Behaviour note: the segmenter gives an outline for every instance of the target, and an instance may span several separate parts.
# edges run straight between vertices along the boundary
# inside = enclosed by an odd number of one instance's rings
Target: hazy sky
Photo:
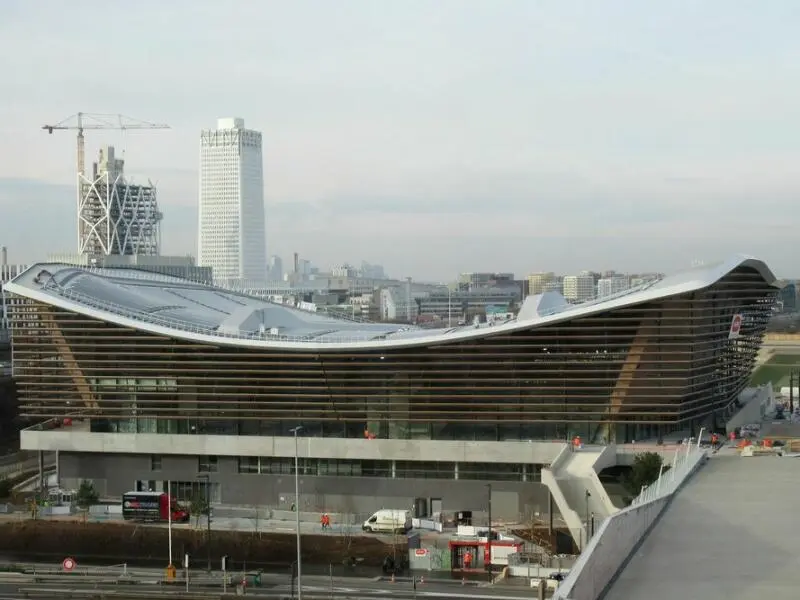
[[[0,240],[16,263],[75,248],[74,133],[45,134],[39,127],[79,112],[119,113],[172,126],[169,131],[87,132],[87,162],[104,142],[124,147],[128,173],[157,181],[163,213],[164,253],[196,253],[198,130],[213,126],[219,116],[240,116],[264,134],[268,253],[288,257],[294,250],[323,267],[361,259],[384,264],[391,275],[441,279],[469,270],[568,271],[586,268],[672,271],[741,251],[763,257],[779,275],[800,275],[794,260],[798,239],[800,178],[800,3],[796,0],[599,0],[290,0],[96,1],[0,0]]]

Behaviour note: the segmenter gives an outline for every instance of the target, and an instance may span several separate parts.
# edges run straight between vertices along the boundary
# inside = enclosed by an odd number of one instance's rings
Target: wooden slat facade
[[[489,331],[484,338],[394,350],[296,352],[209,345],[142,332],[30,301],[13,305],[13,353],[22,414],[27,417],[90,417],[93,430],[286,435],[286,428],[302,422],[308,435],[361,437],[366,430],[382,438],[485,439],[537,439],[559,437],[575,432],[612,439],[619,424],[647,424],[676,427],[728,407],[746,386],[777,292],[756,270],[742,266],[702,291],[621,308],[561,323],[509,333]],[[728,339],[733,314],[745,317],[739,338]]]

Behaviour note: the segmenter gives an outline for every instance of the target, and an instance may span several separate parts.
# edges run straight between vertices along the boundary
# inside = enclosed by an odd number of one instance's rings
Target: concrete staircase
[[[542,481],[548,488],[578,547],[584,549],[592,534],[592,520],[595,532],[603,520],[618,510],[599,478],[597,470],[616,463],[616,448],[612,446],[585,446],[580,450],[575,450],[569,445],[565,445],[564,449],[551,464],[549,469],[542,470]]]

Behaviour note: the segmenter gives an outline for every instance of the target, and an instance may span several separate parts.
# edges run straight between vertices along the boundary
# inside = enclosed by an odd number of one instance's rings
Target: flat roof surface
[[[436,329],[425,329],[399,324],[358,322],[330,317],[267,301],[241,293],[141,270],[116,268],[95,269],[56,263],[40,263],[32,266],[4,286],[9,292],[80,314],[121,325],[196,341],[225,342],[234,345],[277,347],[281,345],[295,344],[306,349],[336,344],[355,349],[408,346],[479,337],[494,333],[546,325],[698,290],[709,286],[739,267],[752,267],[771,285],[776,279],[764,262],[751,257],[736,255],[727,260],[656,280],[611,296],[579,304],[570,304],[556,291],[526,298],[517,318],[495,326],[467,326]]]
[[[604,600],[674,600],[678,599],[719,600],[750,600],[756,598],[796,598],[800,587],[800,536],[797,532],[797,513],[800,496],[800,458],[761,457],[745,458],[722,454],[713,457],[677,496],[606,596]]]

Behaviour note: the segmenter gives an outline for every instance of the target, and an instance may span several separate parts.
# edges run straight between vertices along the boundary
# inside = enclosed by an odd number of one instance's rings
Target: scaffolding
[[[160,255],[160,222],[163,216],[158,207],[156,189],[149,181],[147,185],[136,185],[125,180],[124,173],[124,161],[114,157],[114,148],[110,146],[100,151],[100,163],[94,163],[91,178],[78,172],[78,253],[93,255]]]

